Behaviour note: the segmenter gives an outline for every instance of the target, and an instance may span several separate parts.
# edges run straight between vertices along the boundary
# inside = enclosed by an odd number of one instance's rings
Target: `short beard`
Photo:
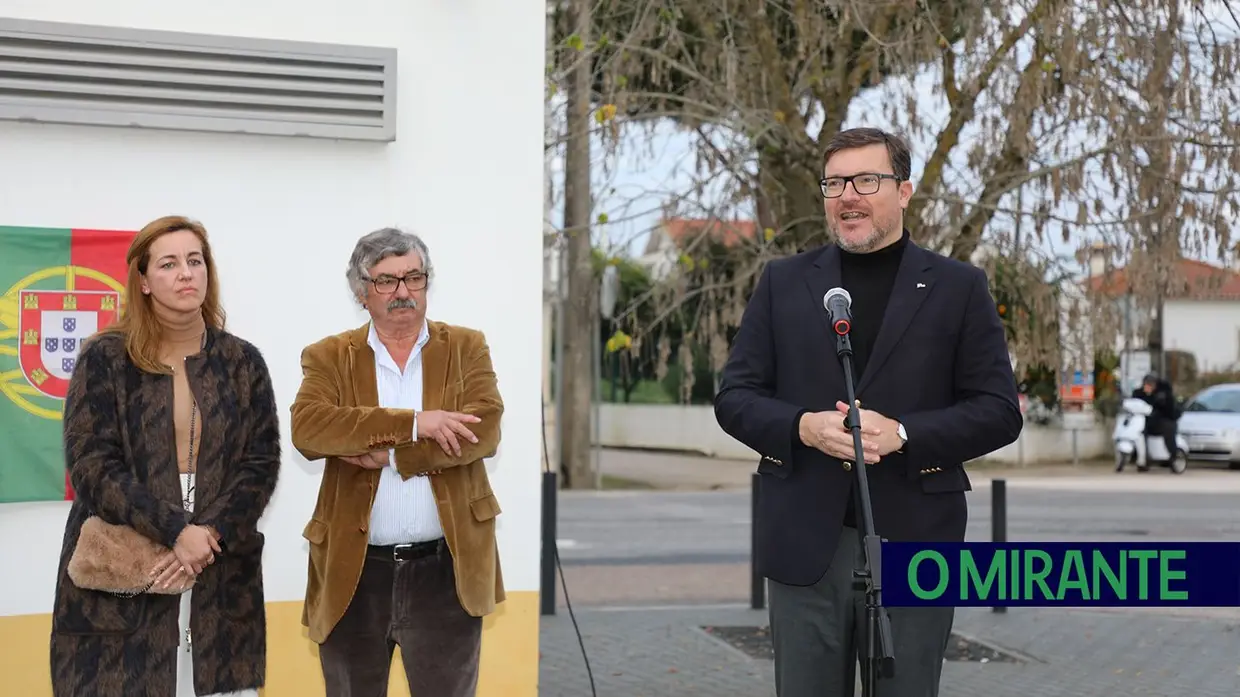
[[[831,231],[834,235],[838,246],[846,252],[857,254],[869,253],[875,251],[886,239],[891,232],[880,225],[872,224],[872,233],[859,242],[855,243],[846,241],[836,225],[831,225]]]

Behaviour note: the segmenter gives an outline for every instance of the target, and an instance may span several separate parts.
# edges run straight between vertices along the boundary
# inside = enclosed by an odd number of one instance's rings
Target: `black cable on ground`
[[[558,571],[567,609],[572,623],[585,665],[590,685],[592,697],[598,697],[590,665],[582,636],[571,604],[558,550],[558,541],[552,540],[554,559]],[[545,424],[546,406],[540,401],[541,410],[540,414],[543,449],[544,472],[553,472],[549,457],[546,423]]]

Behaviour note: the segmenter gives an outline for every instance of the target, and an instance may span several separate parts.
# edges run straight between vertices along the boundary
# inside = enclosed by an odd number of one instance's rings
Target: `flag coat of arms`
[[[136,232],[0,226],[0,503],[69,500],[73,495],[64,461],[61,436],[63,403],[82,342],[117,319],[124,303],[125,256]]]

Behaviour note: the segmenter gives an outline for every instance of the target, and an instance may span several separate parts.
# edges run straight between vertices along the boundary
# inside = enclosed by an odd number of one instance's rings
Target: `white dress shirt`
[[[390,466],[383,468],[370,518],[369,537],[370,544],[382,546],[436,540],[444,535],[429,477],[416,476],[404,481],[395,468],[395,452],[389,450]],[[372,321],[367,342],[374,351],[379,407],[422,410],[424,377],[422,355],[422,350],[429,339],[429,331],[425,322],[403,372],[397,365],[386,348],[379,339]]]

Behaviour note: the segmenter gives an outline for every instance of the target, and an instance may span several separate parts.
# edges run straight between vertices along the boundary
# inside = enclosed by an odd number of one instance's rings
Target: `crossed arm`
[[[301,360],[303,378],[298,392],[291,407],[291,434],[294,447],[309,460],[337,457],[360,456],[384,447],[408,447],[414,439],[414,410],[371,406],[343,406],[344,383],[348,378],[340,368],[340,361],[313,346],[302,351]]]
[[[292,408],[292,435],[294,446],[308,459],[359,457],[371,452],[390,448],[394,450],[397,470],[405,478],[466,464],[495,455],[500,439],[500,421],[504,409],[487,345],[481,340],[459,352],[461,360],[459,385],[461,393],[459,412],[477,417],[480,421],[469,426],[477,442],[460,439],[460,454],[449,454],[435,439],[415,437],[415,411],[375,406],[342,406],[343,384],[348,378],[339,368],[339,362],[311,348],[302,353],[303,380]]]
[[[467,355],[462,354],[461,382],[461,408],[457,411],[476,417],[479,421],[468,426],[476,439],[472,441],[460,439],[459,454],[447,452],[435,439],[418,439],[409,448],[395,449],[396,469],[405,478],[467,464],[495,455],[501,438],[500,423],[504,407],[487,345],[483,340]]]

